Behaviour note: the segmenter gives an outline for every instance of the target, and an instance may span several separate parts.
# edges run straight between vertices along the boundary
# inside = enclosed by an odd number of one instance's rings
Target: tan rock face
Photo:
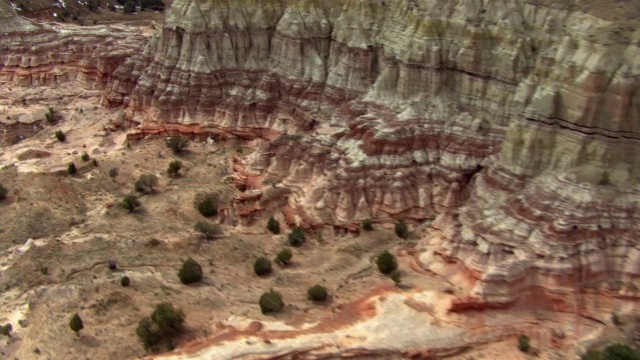
[[[570,286],[598,286],[606,277],[616,277],[625,285],[639,278],[637,240],[640,157],[636,151],[640,137],[640,24],[612,12],[600,13],[601,2],[565,7],[554,2],[445,0],[305,1],[205,1],[177,0],[168,13],[166,25],[146,47],[117,69],[104,100],[110,106],[126,105],[128,119],[143,123],[142,132],[189,133],[258,140],[262,148],[235,164],[236,181],[248,187],[249,195],[239,197],[238,212],[249,221],[253,215],[282,209],[287,221],[310,227],[327,224],[347,227],[368,217],[381,222],[400,217],[417,221],[432,220],[440,235],[427,243],[446,263],[432,261],[434,252],[423,255],[435,271],[449,273],[452,266],[464,271],[475,296],[455,309],[475,308],[484,302],[498,306],[516,301],[525,290]],[[626,295],[637,296],[632,288],[622,287]],[[628,13],[639,10],[631,4]]]

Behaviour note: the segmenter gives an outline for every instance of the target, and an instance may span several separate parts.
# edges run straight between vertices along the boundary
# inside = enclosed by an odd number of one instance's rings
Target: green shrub
[[[66,136],[64,132],[60,130],[57,130],[55,133],[55,135],[56,139],[60,142],[64,142],[66,140]]]
[[[219,195],[214,193],[198,193],[195,198],[195,207],[203,216],[208,217],[216,216],[218,213]]]
[[[268,259],[264,257],[259,257],[254,263],[254,272],[259,276],[265,276],[271,273],[272,272],[272,268],[271,261]]]
[[[372,220],[370,219],[365,219],[363,222],[362,226],[363,230],[367,231],[371,231],[375,229],[373,227]]]
[[[111,168],[108,173],[111,178],[115,178],[117,177],[119,173],[118,168]]]
[[[69,324],[71,330],[78,334],[78,332],[84,328],[83,322],[79,315],[76,312],[71,318]]]
[[[6,197],[8,193],[8,189],[2,185],[0,183],[0,200],[4,200]]]
[[[131,14],[136,12],[136,10],[137,6],[135,1],[131,0],[129,0],[124,4],[123,11],[126,14]]]
[[[69,164],[67,170],[70,175],[73,175],[77,173],[77,169],[74,163],[72,162],[70,163]]]
[[[518,348],[520,351],[525,353],[528,352],[531,346],[530,345],[530,340],[528,336],[523,334],[518,337]]]
[[[165,8],[165,4],[163,0],[141,0],[141,10],[147,9],[148,8],[153,10],[162,12]]]
[[[92,161],[92,165],[95,167],[98,167],[98,163],[97,159],[93,159]]]
[[[401,284],[402,279],[402,275],[400,271],[396,269],[390,273],[391,280],[392,279],[397,287],[398,286]]]
[[[274,313],[280,312],[284,308],[284,304],[280,293],[275,291],[273,289],[269,292],[265,293],[260,297],[259,303],[261,310],[263,314]]]
[[[408,227],[407,226],[403,219],[400,219],[395,225],[395,234],[399,237],[405,239],[408,237],[409,233]]]
[[[188,139],[183,137],[170,137],[170,138],[166,140],[166,144],[175,154],[179,154],[181,153],[188,147],[189,143]]]
[[[86,162],[90,160],[90,156],[85,152],[81,155],[81,160],[85,161]]]
[[[280,224],[277,220],[272,217],[271,216],[268,220],[267,224],[267,228],[271,233],[275,234],[279,234],[280,232]]]
[[[378,268],[381,273],[385,274],[389,274],[393,272],[393,271],[397,269],[397,262],[395,256],[390,253],[386,250],[382,252],[382,253],[378,255],[376,263]]]
[[[159,330],[150,317],[145,317],[139,321],[138,325],[136,329],[136,333],[142,343],[144,348],[148,350],[159,343],[162,338],[159,332]]]
[[[169,176],[174,178],[179,176],[179,173],[182,167],[182,163],[177,160],[173,160],[175,161],[170,162],[168,166],[167,172]]]
[[[138,209],[141,205],[140,201],[133,195],[126,195],[120,204],[121,207],[125,209],[130,213],[131,213]]]
[[[307,294],[308,299],[317,302],[321,302],[327,299],[328,295],[327,289],[320,285],[316,285],[308,289]]]
[[[184,313],[179,309],[175,310],[170,302],[164,302],[157,305],[151,316],[152,320],[158,328],[161,334],[164,335],[179,333],[182,329],[182,325],[185,319]]]
[[[275,262],[283,266],[288,266],[291,262],[293,255],[291,250],[287,248],[286,248],[282,250],[276,255]]]
[[[200,221],[195,224],[194,227],[195,230],[203,234],[207,240],[217,237],[222,236],[223,232],[221,228],[218,224],[213,224],[208,222]]]
[[[9,337],[11,337],[12,325],[9,323],[0,326],[0,334]]]
[[[178,277],[179,277],[182,283],[187,285],[201,281],[203,273],[202,268],[195,260],[190,257],[184,261],[182,266],[178,273]]]
[[[158,179],[155,175],[151,174],[144,174],[139,177],[134,186],[136,191],[142,193],[151,193],[155,192],[154,187],[158,185]]]
[[[306,240],[306,235],[305,237],[304,231],[301,227],[297,226],[292,231],[288,236],[288,240],[291,246],[298,247],[302,245]]]
[[[604,360],[640,360],[640,353],[639,353],[627,345],[616,343],[607,346],[603,352],[603,356]]]
[[[122,287],[128,287],[130,284],[130,278],[126,276],[123,276],[120,282]]]
[[[616,313],[612,313],[611,319],[614,325],[618,326],[622,325],[622,323],[618,314]]]

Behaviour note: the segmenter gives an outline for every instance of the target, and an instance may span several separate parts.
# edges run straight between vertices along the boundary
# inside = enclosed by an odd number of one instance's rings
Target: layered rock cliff
[[[166,25],[142,51],[125,62],[115,73],[104,102],[111,106],[125,105],[129,120],[141,123],[140,133],[180,133],[252,140],[261,147],[248,157],[235,159],[235,178],[247,191],[238,197],[237,213],[249,221],[254,215],[281,212],[287,221],[311,228],[328,224],[347,227],[368,217],[379,223],[402,217],[416,223],[434,219],[425,243],[424,265],[469,287],[471,297],[454,302],[452,310],[512,304],[527,293],[550,298],[552,292],[580,293],[601,286],[604,279],[615,279],[614,293],[630,297],[639,296],[632,283],[640,276],[638,241],[638,145],[640,138],[640,24],[614,12],[601,13],[602,0],[585,5],[578,2],[441,0],[255,1],[209,1],[177,0],[167,14]],[[553,300],[562,311],[582,311],[585,305],[556,294]],[[629,14],[639,11],[632,3]]]

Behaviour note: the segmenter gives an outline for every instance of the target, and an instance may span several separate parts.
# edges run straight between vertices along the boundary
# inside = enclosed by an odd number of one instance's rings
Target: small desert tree
[[[260,298],[259,303],[261,310],[263,314],[274,313],[280,312],[284,308],[284,304],[280,293],[272,289],[268,292],[264,292]]]
[[[154,187],[158,185],[158,179],[155,175],[151,174],[145,174],[140,176],[136,182],[134,187],[137,192],[144,193],[151,193],[155,192]]]
[[[395,234],[399,237],[405,239],[407,238],[409,234],[409,230],[404,220],[400,219],[395,225]]]
[[[54,135],[55,135],[56,139],[60,142],[64,142],[66,140],[66,136],[64,132],[61,130],[57,130]]]
[[[305,237],[304,231],[301,227],[297,226],[292,231],[288,236],[288,240],[291,246],[298,247],[302,245],[306,240],[306,235]]]
[[[293,255],[291,250],[287,248],[286,248],[282,250],[276,255],[275,262],[278,264],[284,266],[288,266],[291,262]]]
[[[170,162],[168,166],[167,172],[169,176],[175,178],[179,176],[180,175],[179,173],[182,167],[182,163],[178,160],[173,160],[175,161]]]
[[[68,166],[67,170],[70,175],[73,175],[77,173],[77,168],[73,162],[72,162],[68,164]]]
[[[80,316],[76,313],[71,317],[71,318],[69,322],[70,329],[76,333],[77,336],[79,332],[79,331],[83,329],[84,327],[83,322]]]
[[[218,224],[213,224],[205,221],[201,221],[194,224],[194,229],[204,235],[205,239],[209,240],[222,235],[223,232],[221,228]]]
[[[397,269],[397,263],[396,259],[390,252],[386,250],[378,255],[376,262],[378,268],[381,273],[386,274],[390,274]]]
[[[0,326],[0,334],[5,335],[3,336],[11,337],[12,325],[9,323]]]
[[[308,299],[313,301],[316,302],[321,302],[327,299],[328,295],[327,289],[320,285],[316,285],[308,289],[307,294]]]
[[[526,335],[523,334],[518,337],[518,349],[523,352],[525,353],[529,351],[530,347],[530,338]]]
[[[8,193],[8,189],[2,185],[0,183],[0,200],[4,200],[6,197]]]
[[[122,287],[128,287],[130,284],[130,278],[127,276],[123,276],[120,282]]]
[[[202,268],[199,263],[190,257],[182,263],[183,264],[178,273],[178,276],[183,284],[187,285],[201,281],[203,273]]]
[[[90,156],[85,152],[81,155],[81,160],[85,161],[83,162],[88,162],[90,160]]]
[[[185,319],[184,313],[179,309],[174,309],[172,304],[168,302],[164,302],[157,305],[151,316],[152,321],[156,324],[162,335],[168,335],[178,333],[182,330],[182,325]]]
[[[271,261],[268,259],[264,257],[259,257],[254,263],[254,272],[259,276],[265,276],[271,273],[272,272],[272,268]]]
[[[367,231],[371,231],[373,230],[373,226],[372,221],[371,219],[365,219],[362,224],[362,226],[363,230]]]
[[[275,234],[279,234],[280,232],[280,224],[277,220],[272,217],[270,217],[267,222],[267,228],[271,233]]]
[[[148,350],[161,341],[161,336],[159,330],[150,317],[145,317],[139,321],[138,325],[136,329],[136,333],[142,343],[144,348]]]
[[[127,210],[131,213],[133,212],[141,206],[141,204],[137,197],[133,195],[126,195],[120,204],[121,207]]]
[[[116,167],[109,169],[109,171],[108,173],[111,178],[114,179],[118,176],[119,172],[118,168],[114,168]]]
[[[56,121],[60,119],[60,115],[51,107],[49,107],[47,113],[45,113],[45,119],[48,124],[52,124],[56,122]]]
[[[179,154],[183,152],[188,146],[189,143],[187,138],[183,137],[171,137],[166,140],[166,144],[175,154]]]
[[[196,208],[203,216],[208,217],[216,216],[218,213],[219,195],[215,193],[200,193],[196,195],[194,203]]]
[[[391,279],[393,280],[396,286],[400,286],[401,285],[402,277],[402,273],[398,270],[397,269],[393,271],[390,274]]]

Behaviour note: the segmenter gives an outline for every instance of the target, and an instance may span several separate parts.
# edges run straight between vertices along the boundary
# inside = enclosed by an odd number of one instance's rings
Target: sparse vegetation
[[[55,135],[56,139],[60,142],[64,142],[66,141],[66,137],[65,133],[61,130],[57,130],[55,133]]]
[[[282,297],[280,293],[271,289],[269,292],[263,293],[260,298],[259,303],[261,310],[263,314],[274,313],[281,312],[284,307],[284,303]]]
[[[141,204],[137,197],[133,195],[126,195],[120,204],[121,207],[125,209],[130,213],[134,212],[135,211],[141,206]]]
[[[606,186],[610,184],[610,176],[609,172],[605,170],[601,175],[601,177],[598,183],[598,184],[602,186]]]
[[[199,263],[196,262],[193,258],[189,257],[188,259],[183,262],[183,264],[178,273],[178,276],[183,284],[187,285],[201,281],[203,273],[202,268]]]
[[[189,143],[188,139],[184,137],[171,137],[166,140],[166,144],[175,154],[179,154],[181,153],[188,147]]]
[[[400,286],[401,284],[402,278],[402,274],[400,271],[396,269],[390,273],[390,277],[394,282],[396,286]]]
[[[123,11],[126,14],[132,14],[136,12],[137,6],[136,2],[132,0],[129,0],[124,4]]]
[[[118,168],[111,168],[108,173],[111,178],[114,179],[118,176],[119,172]]]
[[[611,319],[614,325],[618,326],[622,325],[621,319],[620,318],[618,314],[614,312],[615,313],[612,313]]]
[[[126,276],[123,276],[121,279],[120,283],[122,287],[128,287],[130,284],[130,278]]]
[[[363,230],[367,231],[371,231],[375,229],[373,227],[372,220],[370,219],[365,219],[363,222],[362,226]]]
[[[146,9],[150,9],[154,11],[164,11],[165,7],[165,4],[163,0],[141,0],[140,4],[141,6],[141,10],[143,11]]]
[[[215,193],[198,193],[195,198],[195,207],[203,216],[208,217],[216,216],[218,213],[219,195]]]
[[[73,175],[77,173],[77,169],[74,163],[72,162],[68,164],[68,166],[67,170],[68,174]]]
[[[85,152],[81,155],[81,160],[87,162],[90,160],[90,156]]]
[[[93,159],[92,161],[92,165],[95,167],[98,167],[98,163],[97,159]]]
[[[0,184],[0,201],[5,199],[8,193],[8,189],[7,188]]]
[[[408,227],[403,219],[399,219],[395,226],[394,230],[396,235],[401,238],[405,239],[408,237],[409,233]]]
[[[275,261],[276,263],[282,266],[286,266],[290,265],[293,255],[291,250],[287,248],[285,248],[280,251],[276,256]]]
[[[316,302],[321,302],[327,299],[328,295],[327,289],[320,285],[316,285],[308,289],[307,294],[308,299],[313,301]]]
[[[271,273],[272,272],[272,268],[271,261],[268,259],[264,257],[260,257],[254,262],[254,266],[253,266],[255,274],[259,276],[265,276]]]
[[[270,217],[267,222],[267,228],[271,233],[275,234],[279,234],[280,232],[280,224],[277,220],[272,217]]]
[[[199,221],[194,225],[194,229],[198,232],[204,235],[207,240],[220,236],[224,233],[221,228],[218,224],[214,224],[207,222],[203,221]]]
[[[530,350],[531,346],[530,345],[530,338],[526,335],[523,334],[518,337],[518,349],[522,352],[526,353]]]
[[[12,325],[9,323],[0,326],[0,334],[5,336],[7,337],[11,337]]]
[[[77,336],[79,332],[79,331],[83,329],[84,327],[83,322],[79,314],[75,313],[71,318],[69,322],[70,329],[76,333]]]
[[[386,274],[390,274],[397,269],[397,261],[394,255],[393,255],[386,250],[379,254],[376,263],[378,268],[381,273]]]
[[[302,245],[306,240],[306,235],[305,237],[304,231],[301,227],[297,226],[292,231],[288,236],[288,240],[291,246],[298,247]]]
[[[139,177],[134,186],[135,190],[138,192],[147,194],[154,193],[155,191],[154,187],[158,185],[158,179],[155,175],[151,174],[144,174]]]
[[[170,162],[168,166],[167,172],[169,176],[175,178],[179,176],[180,175],[179,173],[182,167],[182,163],[178,160],[173,160],[175,161]]]
[[[48,124],[52,124],[56,122],[60,119],[60,115],[51,107],[49,107],[47,113],[45,113],[45,119]]]
[[[640,359],[640,353],[627,345],[616,343],[610,344],[602,351],[594,350],[595,349],[590,350],[580,358],[583,360],[636,360]]]
[[[140,320],[136,329],[136,333],[146,350],[154,350],[157,345],[164,341],[168,340],[175,335],[183,332],[183,325],[185,318],[185,314],[179,309],[175,309],[170,302],[164,302],[157,305],[154,311],[150,317],[146,317]]]

